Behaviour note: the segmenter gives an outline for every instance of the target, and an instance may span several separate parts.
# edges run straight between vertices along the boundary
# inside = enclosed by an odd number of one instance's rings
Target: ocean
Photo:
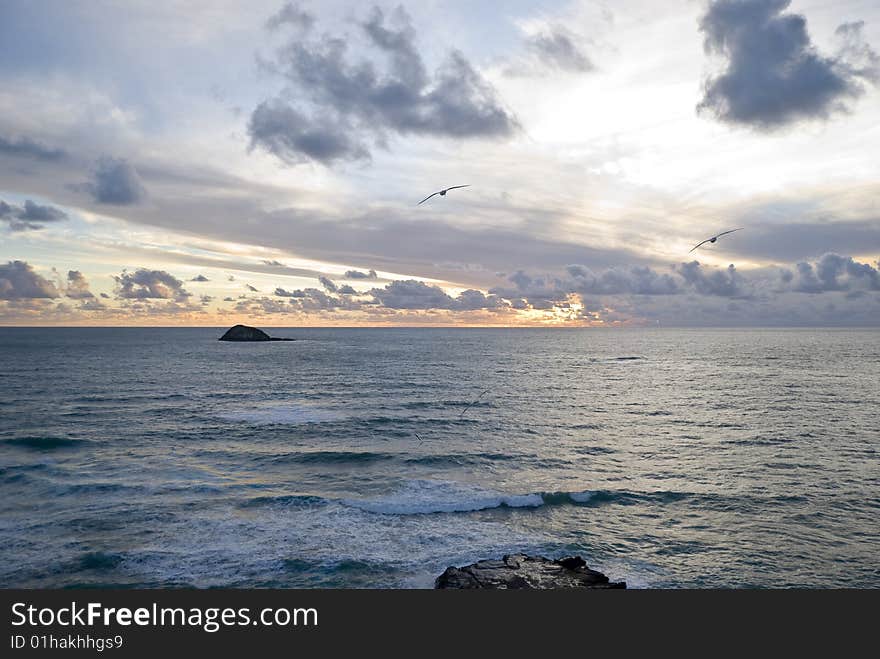
[[[640,588],[880,587],[880,331],[825,329],[271,329],[270,334],[296,338],[295,342],[229,343],[216,341],[225,328],[0,328],[0,587],[290,587],[389,588],[429,587],[444,568],[519,551],[551,557],[578,554],[611,578]]]

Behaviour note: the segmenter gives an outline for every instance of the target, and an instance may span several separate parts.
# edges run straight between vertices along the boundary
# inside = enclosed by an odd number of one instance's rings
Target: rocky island
[[[458,588],[463,589],[552,589],[575,588],[600,589],[626,589],[626,582],[611,582],[604,574],[587,568],[584,559],[579,556],[574,556],[556,559],[516,554],[503,556],[502,560],[483,560],[460,568],[452,566],[447,568],[435,581],[435,588],[440,589]]]
[[[219,340],[224,341],[252,342],[259,341],[293,341],[296,339],[271,337],[260,329],[239,324],[227,330]]]

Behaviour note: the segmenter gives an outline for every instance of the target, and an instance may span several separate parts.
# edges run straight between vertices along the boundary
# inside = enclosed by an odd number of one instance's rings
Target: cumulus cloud
[[[30,200],[26,200],[23,206],[12,205],[0,199],[0,222],[6,223],[10,230],[16,232],[42,229],[46,223],[58,222],[68,218],[67,214],[59,209],[46,205],[40,205]]]
[[[304,297],[305,293],[301,290],[288,291],[285,289],[279,287],[275,289],[274,294],[275,296],[284,297]]]
[[[7,137],[0,135],[0,155],[4,155],[46,161],[51,161],[60,160],[66,157],[66,152],[61,149],[50,147],[40,142],[24,137]]]
[[[388,18],[383,10],[375,6],[367,19],[359,23],[360,32],[369,47],[382,58],[353,60],[349,54],[349,39],[337,36],[311,37],[300,30],[268,67],[285,78],[288,86],[279,97],[261,102],[252,113],[248,127],[252,148],[259,146],[290,163],[313,160],[327,164],[343,160],[359,160],[370,158],[370,142],[385,146],[389,134],[418,135],[462,139],[507,137],[519,127],[514,116],[502,106],[495,91],[460,52],[452,51],[433,75],[429,74],[416,44],[416,34],[409,15],[399,6]],[[289,104],[292,96],[309,105],[309,110]],[[300,17],[303,11],[290,10]]]
[[[236,312],[240,313],[249,314],[255,313],[262,314],[285,313],[290,313],[294,309],[288,304],[265,296],[260,298],[251,298],[238,301],[234,308]]]
[[[706,269],[698,261],[686,262],[675,267],[675,271],[683,278],[687,285],[699,294],[726,297],[745,297],[749,295],[746,283],[732,263],[725,269]]]
[[[138,203],[145,197],[146,191],[135,168],[127,160],[120,158],[102,157],[97,162],[90,182],[75,186],[75,188],[90,193],[97,203],[113,205],[130,205]]]
[[[67,277],[67,285],[65,291],[65,295],[70,298],[77,299],[84,299],[95,298],[89,289],[89,284],[85,277],[80,271],[74,270],[69,270]]]
[[[190,281],[195,282],[207,282],[211,280],[202,274],[199,274],[191,279]]]
[[[597,272],[581,265],[569,265],[564,275],[533,275],[519,270],[507,278],[513,288],[501,286],[491,289],[490,293],[508,301],[513,308],[547,310],[568,305],[572,296],[579,296],[582,301],[602,308],[602,299],[612,298],[618,301],[615,307],[622,308],[621,299],[671,298],[678,297],[726,298],[730,300],[767,304],[784,294],[844,292],[851,296],[880,290],[880,271],[872,265],[855,261],[852,257],[829,253],[813,262],[803,261],[792,267],[770,267],[742,273],[732,264],[725,268],[707,267],[697,261],[673,265],[668,272],[660,272],[648,267],[612,267]]]
[[[349,270],[345,272],[344,277],[347,279],[355,280],[372,279],[377,279],[378,277],[376,271],[371,269],[366,273],[356,270]]]
[[[847,111],[849,102],[864,94],[864,83],[877,81],[878,64],[875,53],[861,41],[861,23],[843,24],[837,31],[845,43],[839,52],[831,56],[822,55],[812,43],[804,16],[786,12],[791,0],[713,0],[699,23],[705,38],[705,51],[720,56],[725,65],[722,71],[707,78],[698,110],[712,115],[724,122],[771,130],[805,119],[826,119],[834,113]]]
[[[679,285],[672,275],[665,273],[659,273],[648,267],[610,268],[596,274],[586,267],[578,265],[572,265],[567,268],[568,273],[577,284],[577,292],[584,294],[597,295],[613,295],[628,294],[651,295],[665,295],[674,294],[679,291]]]
[[[41,276],[27,262],[16,260],[0,265],[0,299],[5,300],[40,299],[51,299],[58,298],[60,294],[55,284]]]
[[[119,299],[157,299],[174,300],[180,302],[186,301],[192,295],[183,288],[183,282],[163,270],[151,270],[142,268],[133,273],[124,271],[121,275],[114,277],[117,283],[116,294]]]
[[[369,149],[355,137],[350,126],[326,116],[310,118],[278,99],[263,101],[252,113],[248,126],[252,147],[258,145],[289,163],[302,162],[313,160],[328,163],[339,160],[352,160],[369,159]]]
[[[79,306],[78,309],[82,311],[105,311],[108,307],[97,299],[92,298],[84,300]]]
[[[331,292],[336,292],[338,289],[337,285],[330,279],[324,275],[318,277],[319,281],[325,289]]]
[[[411,310],[445,309],[450,310],[472,310],[498,308],[507,305],[496,295],[485,296],[481,291],[471,289],[464,291],[456,297],[451,296],[438,286],[415,280],[398,280],[390,283],[383,288],[374,288],[370,292],[374,299],[383,306],[390,309]]]
[[[358,311],[363,307],[363,303],[350,298],[331,295],[324,291],[314,288],[299,289],[292,291],[288,291],[282,288],[276,288],[273,294],[277,297],[287,298],[286,303],[267,297],[243,300],[235,307],[239,311],[255,310],[261,313],[320,312],[335,312],[339,310]]]
[[[793,291],[805,293],[819,293],[835,291],[852,291],[861,290],[880,291],[880,271],[869,264],[859,263],[851,257],[830,253],[822,256],[816,263],[802,262],[796,264],[794,273],[787,269],[782,272],[782,280],[789,284]]]
[[[258,289],[255,287],[249,284],[245,284],[245,286],[249,291],[254,292],[258,292]]]

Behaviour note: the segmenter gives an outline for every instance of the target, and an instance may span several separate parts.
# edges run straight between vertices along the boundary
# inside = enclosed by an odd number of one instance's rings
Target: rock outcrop
[[[619,589],[626,588],[626,582],[611,582],[604,574],[587,568],[584,559],[578,556],[555,559],[517,554],[504,556],[501,560],[483,560],[461,568],[450,566],[435,581],[435,588],[440,589],[458,588],[467,589],[556,589],[570,588]]]
[[[292,341],[295,339],[287,338],[279,338],[271,337],[261,330],[256,328],[238,324],[226,331],[223,336],[218,339],[221,341]]]

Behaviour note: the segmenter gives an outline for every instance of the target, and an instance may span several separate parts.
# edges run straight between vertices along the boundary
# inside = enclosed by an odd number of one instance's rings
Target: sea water
[[[429,587],[443,568],[519,551],[552,557],[579,553],[593,567],[634,587],[880,587],[880,331],[809,329],[578,329],[272,329],[296,342],[218,343],[222,329],[0,328],[0,587]]]

